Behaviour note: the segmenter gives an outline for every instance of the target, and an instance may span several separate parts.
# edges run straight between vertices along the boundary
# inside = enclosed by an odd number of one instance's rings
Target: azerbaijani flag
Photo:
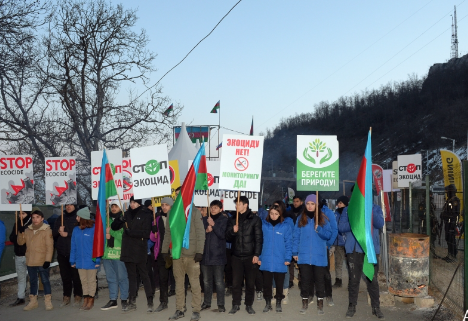
[[[118,195],[113,176],[111,165],[108,161],[106,150],[104,150],[103,155],[100,174],[98,194],[95,221],[95,231],[94,236],[92,257],[95,258],[100,257],[104,255],[105,237],[106,215],[107,199],[112,196]]]
[[[218,113],[218,111],[220,108],[220,101],[218,101],[213,108],[210,113]]]
[[[252,116],[252,121],[251,125],[250,134],[248,135],[253,136],[254,135],[253,122],[253,118]]]
[[[173,104],[171,104],[166,110],[163,114],[165,116],[169,116],[170,112],[173,111]]]
[[[364,156],[361,163],[358,175],[350,201],[349,200],[348,213],[349,221],[353,234],[365,253],[363,269],[364,274],[371,280],[373,279],[374,271],[374,265],[377,261],[372,236],[372,162],[371,139],[371,130],[369,130],[367,144]]]
[[[189,249],[189,242],[190,225],[192,210],[193,198],[196,184],[200,181],[201,186],[208,183],[203,183],[203,178],[207,179],[205,148],[204,142],[203,142],[192,164],[181,188],[181,191],[177,197],[170,213],[169,220],[169,224],[171,232],[172,250],[172,255],[173,259],[179,259],[181,254],[182,247]]]
[[[222,146],[222,141],[216,148],[216,150],[219,150]]]

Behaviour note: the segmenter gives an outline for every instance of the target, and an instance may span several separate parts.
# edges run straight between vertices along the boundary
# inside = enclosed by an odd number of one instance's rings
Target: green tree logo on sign
[[[305,148],[303,154],[304,158],[314,164],[316,164],[318,159],[319,160],[319,164],[322,164],[326,162],[332,158],[332,152],[330,148],[326,147],[326,143],[317,138],[313,142],[309,142],[309,146]],[[319,159],[320,155],[320,153],[324,153],[325,151],[326,153],[324,156]]]
[[[145,165],[145,172],[149,174],[150,175],[155,175],[159,172],[160,168],[160,165],[158,161],[156,160],[149,160]]]

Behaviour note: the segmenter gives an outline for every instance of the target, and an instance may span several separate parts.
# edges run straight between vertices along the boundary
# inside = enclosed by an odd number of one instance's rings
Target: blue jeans
[[[204,303],[209,306],[211,306],[212,297],[213,289],[213,277],[214,279],[214,285],[216,286],[217,300],[217,306],[225,306],[225,296],[224,269],[225,265],[201,265],[201,269],[203,274],[204,290]]]
[[[38,293],[38,272],[40,276],[44,287],[44,294],[46,295],[51,294],[51,287],[49,279],[49,268],[45,269],[41,266],[33,266],[35,267],[28,266],[27,268],[30,280],[30,294],[33,295],[37,295]]]
[[[106,278],[108,283],[109,293],[110,300],[117,300],[119,291],[120,287],[120,300],[127,300],[129,293],[129,282],[126,268],[125,263],[119,260],[111,260],[105,259],[102,260],[106,274]]]
[[[285,278],[283,284],[283,289],[289,289],[289,275],[290,277],[289,269],[289,265],[285,276]],[[273,288],[276,288],[275,280],[273,277]]]

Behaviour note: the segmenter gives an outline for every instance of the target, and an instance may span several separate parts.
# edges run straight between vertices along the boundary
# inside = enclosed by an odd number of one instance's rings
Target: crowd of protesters
[[[316,195],[310,194],[304,200],[296,196],[289,211],[283,201],[277,201],[267,210],[251,211],[248,197],[242,196],[235,202],[236,212],[223,211],[223,203],[218,200],[212,201],[209,208],[193,206],[190,224],[189,249],[183,248],[179,259],[172,259],[170,217],[174,199],[164,196],[159,207],[154,210],[150,201],[131,198],[128,209],[123,211],[119,201],[110,201],[109,216],[105,226],[105,248],[103,257],[93,259],[94,215],[87,206],[65,205],[65,212],[52,223],[44,221],[44,214],[38,209],[21,212],[10,235],[10,241],[14,244],[15,264],[18,277],[18,297],[10,306],[25,305],[24,310],[29,311],[38,307],[38,274],[44,287],[45,310],[53,310],[49,277],[50,266],[55,246],[63,289],[61,308],[72,305],[86,311],[92,309],[97,292],[97,270],[104,268],[109,290],[109,300],[100,310],[119,308],[125,313],[137,310],[136,301],[139,287],[143,285],[147,303],[146,313],[158,313],[168,308],[169,297],[175,295],[176,310],[169,320],[176,320],[185,316],[187,309],[186,295],[189,285],[191,290],[191,320],[200,320],[202,311],[211,309],[215,300],[219,314],[226,312],[226,297],[232,296],[232,306],[228,313],[232,315],[240,311],[242,299],[248,314],[256,314],[253,305],[255,299],[265,301],[264,314],[273,311],[282,313],[282,304],[289,304],[288,293],[293,286],[297,267],[301,301],[296,303],[301,314],[306,314],[315,299],[318,314],[325,314],[325,306],[334,306],[332,290],[343,286],[342,277],[343,262],[346,261],[349,274],[349,304],[345,317],[352,318],[356,311],[360,279],[364,278],[371,299],[372,313],[380,319],[384,318],[380,308],[377,277],[378,265],[375,265],[375,275],[372,281],[363,276],[364,253],[352,232],[348,218],[348,199],[345,195],[338,198],[336,212],[329,209],[325,201],[316,199]],[[384,222],[382,210],[374,204],[373,211],[374,244],[376,255],[380,252],[379,232]],[[335,253],[335,282],[333,286],[330,271],[330,258]],[[27,275],[29,275],[29,303],[25,300]],[[159,305],[155,308],[153,300],[159,291]]]

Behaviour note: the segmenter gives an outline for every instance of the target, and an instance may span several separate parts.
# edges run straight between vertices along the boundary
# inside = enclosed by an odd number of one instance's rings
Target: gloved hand
[[[23,233],[25,231],[26,227],[23,225],[24,226],[18,225],[18,233]]]
[[[43,269],[46,269],[50,267],[50,262],[46,261],[45,261],[43,265]]]
[[[196,253],[194,259],[194,260],[196,263],[202,261],[203,257],[203,255],[199,253]]]
[[[330,257],[334,254],[335,248],[333,245],[329,250],[329,255]]]
[[[128,229],[124,229],[125,234],[128,236],[132,236],[132,232],[131,234],[132,231],[131,230],[127,228]]]
[[[124,215],[122,215],[118,217],[118,220],[122,222],[126,222],[126,219]]]
[[[158,226],[157,225],[153,225],[151,228],[151,230],[155,235],[158,231]]]

